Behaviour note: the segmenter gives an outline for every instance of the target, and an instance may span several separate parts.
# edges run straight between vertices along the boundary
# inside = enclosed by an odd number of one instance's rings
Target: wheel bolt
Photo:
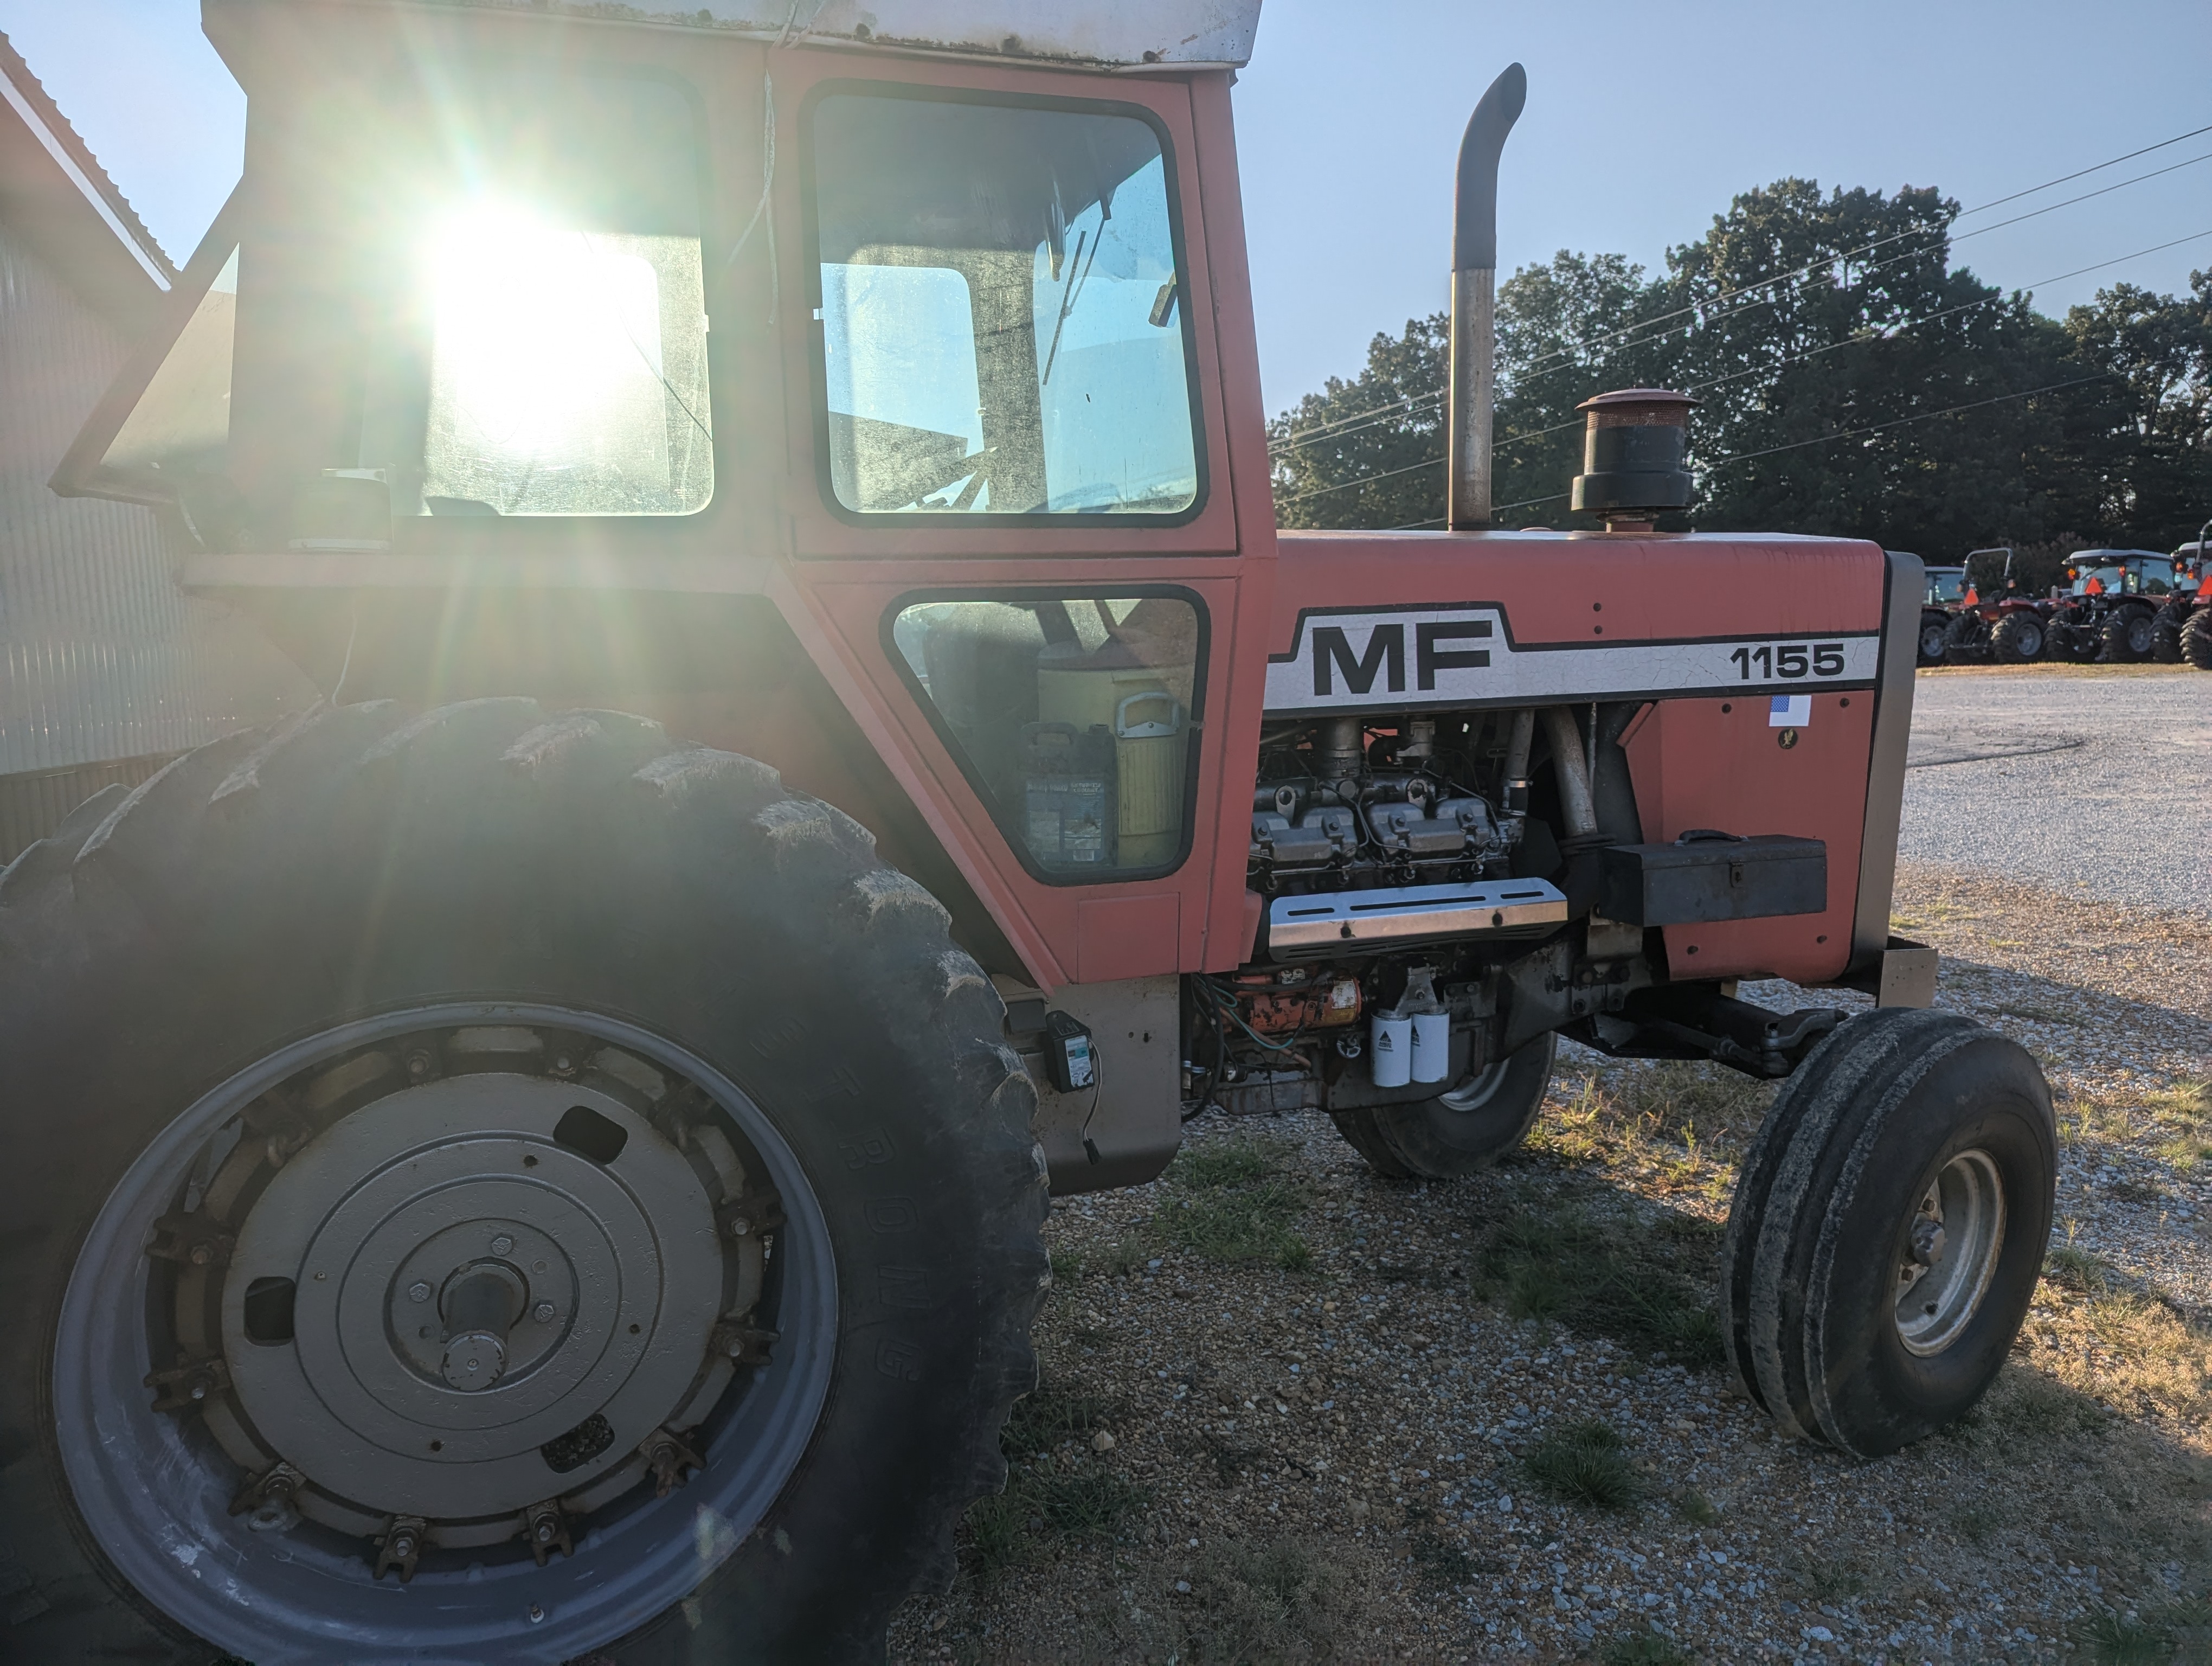
[[[556,1310],[555,1304],[550,1300],[538,1302],[533,1310],[533,1316],[538,1323],[550,1323],[556,1317]]]
[[[433,1293],[432,1287],[427,1281],[418,1280],[410,1286],[408,1293],[413,1302],[419,1304],[428,1301]]]
[[[496,1256],[505,1256],[511,1253],[514,1248],[514,1241],[511,1237],[502,1234],[494,1237],[491,1241],[490,1248],[493,1254]]]
[[[751,1230],[751,1224],[748,1218],[740,1215],[731,1218],[728,1227],[731,1237],[741,1238],[748,1236]]]

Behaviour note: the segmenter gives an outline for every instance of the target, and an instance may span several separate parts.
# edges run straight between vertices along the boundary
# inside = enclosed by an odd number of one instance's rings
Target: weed
[[[1966,1505],[1952,1511],[1950,1519],[1952,1527],[1962,1538],[1977,1544],[1984,1541],[2003,1524],[2007,1517],[2002,1511],[1988,1505]]]
[[[1154,1220],[1155,1229],[1170,1243],[1212,1261],[1231,1264],[1270,1262],[1289,1272],[1304,1271],[1311,1263],[1311,1247],[1294,1227],[1310,1201],[1305,1186],[1273,1172],[1283,1149],[1246,1140],[1185,1152],[1170,1169],[1169,1177],[1175,1189]]]
[[[1109,1537],[1150,1500],[1146,1491],[1108,1469],[1086,1466],[1062,1472],[1048,1462],[1012,1468],[1003,1493],[978,1500],[968,1511],[964,1521],[969,1558],[976,1572],[988,1578],[1021,1566],[1046,1538],[1075,1541]]]
[[[1001,1437],[1001,1447],[1010,1458],[1044,1454],[1068,1440],[1087,1435],[1105,1426],[1115,1408],[1104,1398],[1044,1378],[1036,1389],[1015,1402]]]
[[[1708,1281],[1711,1233],[1697,1229],[1632,1234],[1601,1227],[1579,1213],[1542,1215],[1526,1211],[1505,1221],[1480,1254],[1476,1265],[1478,1294],[1501,1296],[1514,1317],[1556,1320],[1580,1329],[1605,1334],[1698,1366],[1718,1365],[1726,1357],[1717,1316],[1705,1291],[1692,1282],[1684,1263],[1695,1262]]]
[[[1648,1629],[1615,1639],[1606,1645],[1601,1658],[1606,1666],[1692,1666],[1693,1657],[1677,1643],[1656,1630]]]
[[[2044,1279],[2065,1289],[2084,1293],[2104,1289],[2110,1275],[2106,1263],[2099,1257],[2069,1242],[2050,1250],[2045,1257]]]
[[[1225,1143],[1187,1148],[1175,1158],[1167,1176],[1172,1183],[1196,1189],[1214,1189],[1241,1185],[1266,1178],[1285,1151],[1279,1144],[1237,1139]]]
[[[1522,1462],[1531,1480],[1565,1501],[1610,1510],[1626,1509],[1642,1497],[1645,1487],[1615,1432],[1601,1420],[1589,1419],[1550,1431],[1525,1456]]]
[[[1285,1540],[1255,1547],[1231,1542],[1212,1547],[1194,1572],[1186,1613],[1183,1657],[1194,1666],[1248,1666],[1248,1663],[1304,1661],[1331,1657],[1346,1603],[1346,1581],[1328,1559],[1298,1541]]]
[[[1990,1406],[1989,1422],[2000,1439],[2017,1450],[2033,1450],[2030,1444],[2069,1434],[2099,1432],[2109,1424],[2111,1415],[2092,1400],[2035,1373],[2015,1371],[2008,1374],[2009,1391]]]
[[[2109,1614],[2097,1616],[2076,1628],[2076,1640],[2100,1666],[2147,1666],[2168,1660],[2172,1651],[2161,1629]]]
[[[1148,1257],[1148,1249],[1139,1239],[1126,1237],[1116,1242],[1103,1256],[1102,1264],[1105,1271],[1116,1277],[1126,1277],[1142,1268]]]
[[[1808,1597],[1815,1603],[1836,1603],[1863,1594],[1868,1585],[1864,1571],[1853,1562],[1807,1556],[1790,1569],[1791,1578],[1806,1590]]]
[[[1054,1249],[1049,1252],[1048,1261],[1052,1278],[1054,1285],[1075,1283],[1082,1277],[1085,1268],[1085,1259],[1080,1252],[1073,1250]]]
[[[1696,1526],[1710,1526],[1720,1521],[1723,1511],[1710,1499],[1693,1488],[1683,1492],[1675,1501],[1676,1511],[1683,1519]]]
[[[1425,1579],[1435,1584],[1455,1589],[1472,1584],[1477,1572],[1474,1562],[1461,1546],[1431,1534],[1425,1533],[1416,1535],[1411,1545],[1411,1559]]]

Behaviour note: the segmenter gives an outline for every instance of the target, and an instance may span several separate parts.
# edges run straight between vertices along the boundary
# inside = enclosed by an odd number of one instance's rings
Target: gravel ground
[[[2206,909],[2205,842],[2212,807],[2212,677],[2185,666],[2054,667],[1932,669],[1918,674],[1900,848],[1906,857],[1992,873],[2035,877],[2050,887],[2142,907]]]
[[[1923,862],[1900,873],[1898,923],[1947,952],[1938,1003],[1986,1020],[2036,1051],[2053,1082],[2065,1143],[2053,1261],[2012,1363],[1968,1424],[1885,1461],[1859,1465],[1778,1437],[1720,1368],[1709,1310],[1734,1158],[1768,1101],[1765,1086],[1702,1067],[1624,1066],[1565,1049],[1549,1110],[1526,1151],[1490,1174],[1450,1186],[1375,1178],[1320,1116],[1200,1122],[1176,1171],[1149,1188],[1057,1203],[1048,1229],[1057,1284],[1037,1329],[1044,1380],[1009,1431],[1010,1490],[971,1513],[956,1590],[908,1604],[891,1639],[896,1661],[2160,1661],[2212,1634],[2212,926],[2198,915],[2116,909]],[[1562,1493],[1556,1459],[1569,1432],[1592,1421],[1617,1489]],[[1745,993],[1778,1006],[1829,998],[1765,983]],[[1241,1207],[1242,1232],[1204,1230]]]

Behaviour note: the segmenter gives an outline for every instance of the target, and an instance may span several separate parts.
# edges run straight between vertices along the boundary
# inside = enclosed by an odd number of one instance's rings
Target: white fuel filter
[[[1448,1012],[1415,1012],[1411,1018],[1411,1081],[1421,1083],[1442,1083],[1449,1078],[1450,1061],[1450,1019]]]
[[[1405,1086],[1411,1080],[1414,1046],[1413,1018],[1387,1012],[1375,1015],[1370,1025],[1370,1067],[1373,1084],[1379,1087]]]

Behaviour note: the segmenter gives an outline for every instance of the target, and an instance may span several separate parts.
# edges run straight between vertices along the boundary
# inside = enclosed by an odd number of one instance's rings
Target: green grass
[[[1589,1419],[1549,1431],[1522,1458],[1522,1466],[1532,1480],[1552,1495],[1565,1502],[1607,1510],[1626,1510],[1643,1498],[1645,1488],[1617,1432],[1601,1420]]]
[[[1304,1184],[1279,1172],[1282,1148],[1253,1140],[1235,1140],[1184,1152],[1169,1170],[1170,1196],[1154,1218],[1153,1228],[1165,1242],[1221,1264],[1270,1263],[1291,1272],[1304,1271],[1312,1262],[1312,1248],[1296,1228],[1311,1200]]]
[[[1657,1632],[1649,1629],[1613,1640],[1606,1645],[1601,1657],[1605,1666],[1693,1666],[1694,1657],[1672,1639]]]
[[[1211,1547],[1192,1573],[1190,1594],[1178,1600],[1182,1646],[1169,1657],[1196,1666],[1257,1666],[1261,1663],[1346,1658],[1338,1650],[1349,1583],[1328,1558],[1298,1540],[1283,1540],[1255,1546],[1230,1541]]]
[[[1055,1285],[1073,1284],[1082,1277],[1085,1265],[1085,1258],[1079,1251],[1073,1250],[1055,1249],[1049,1251],[1048,1259],[1052,1279]]]
[[[1001,1437],[1001,1447],[1010,1459],[1044,1454],[1066,1441],[1088,1435],[1106,1426],[1115,1408],[1105,1398],[1044,1378],[1034,1391],[1015,1402]]]
[[[1683,1519],[1697,1526],[1708,1526],[1717,1523],[1722,1517],[1723,1511],[1710,1499],[1693,1488],[1685,1491],[1675,1502],[1676,1511]]]
[[[1024,1565],[1045,1543],[1109,1540],[1150,1501],[1147,1491],[1103,1467],[1086,1465],[1062,1471],[1048,1462],[1012,1468],[1004,1493],[977,1500],[965,1517],[969,1557],[975,1571],[987,1578]]]
[[[1606,1335],[1694,1366],[1712,1367],[1725,1362],[1724,1345],[1711,1291],[1711,1231],[1681,1228],[1636,1234],[1601,1227],[1579,1213],[1541,1214],[1526,1210],[1504,1222],[1478,1256],[1477,1281],[1483,1293],[1495,1297],[1517,1318],[1557,1321],[1581,1331]],[[1703,1270],[1702,1280],[1691,1275],[1692,1265]]]

